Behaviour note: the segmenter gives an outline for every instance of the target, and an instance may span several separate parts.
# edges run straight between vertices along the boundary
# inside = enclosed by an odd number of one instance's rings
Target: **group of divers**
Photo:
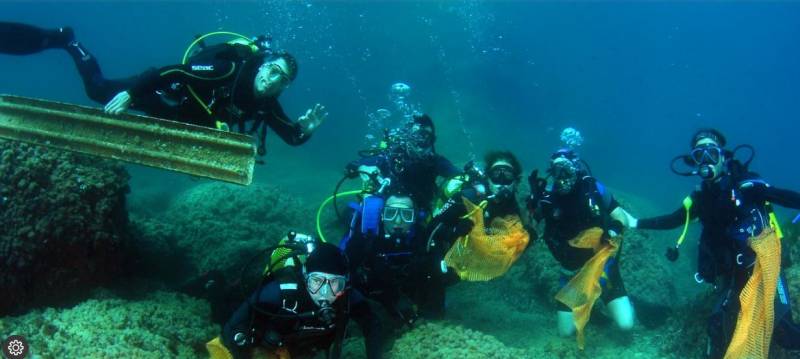
[[[362,178],[364,186],[352,208],[349,229],[337,247],[308,235],[291,232],[273,249],[267,269],[257,289],[234,305],[213,305],[214,317],[224,326],[221,334],[206,345],[212,358],[273,357],[301,357],[323,351],[329,358],[339,358],[348,321],[353,318],[363,333],[367,358],[382,357],[383,322],[369,303],[379,303],[395,321],[412,327],[419,318],[435,319],[444,317],[446,287],[462,280],[488,280],[502,275],[528,245],[530,238],[542,238],[561,267],[560,289],[557,296],[557,332],[564,336],[576,335],[583,348],[583,331],[596,299],[601,299],[620,331],[634,328],[635,312],[620,275],[619,254],[622,236],[628,228],[663,230],[684,227],[681,243],[691,220],[702,223],[696,281],[713,285],[718,298],[708,318],[708,358],[762,358],[768,355],[771,341],[791,350],[800,349],[800,330],[792,320],[786,281],[781,274],[780,230],[771,207],[772,203],[800,210],[800,193],[775,188],[747,168],[752,158],[742,162],[734,154],[745,145],[730,150],[722,133],[714,129],[701,129],[691,136],[688,153],[673,159],[673,172],[701,177],[702,181],[674,212],[663,216],[638,219],[626,212],[571,148],[553,152],[544,179],[534,170],[528,178],[530,194],[517,194],[524,172],[515,155],[507,151],[489,151],[481,167],[472,162],[459,169],[435,151],[435,127],[430,116],[419,114],[400,127],[388,132],[382,144],[346,166],[346,178]],[[125,79],[105,79],[95,57],[76,39],[71,28],[44,29],[25,24],[0,22],[0,54],[27,55],[50,49],[65,50],[75,62],[90,98],[105,105],[105,111],[113,115],[131,109],[166,119],[260,135],[258,152],[264,154],[263,137],[268,126],[287,144],[299,145],[307,141],[327,115],[319,103],[294,121],[282,111],[278,96],[297,77],[297,62],[289,53],[272,49],[266,36],[203,47],[181,64],[152,69]],[[674,262],[678,256],[678,245],[667,250],[667,258]],[[517,200],[525,197],[524,213]],[[685,172],[675,170],[675,165],[687,167]],[[215,281],[206,281],[205,290]]]

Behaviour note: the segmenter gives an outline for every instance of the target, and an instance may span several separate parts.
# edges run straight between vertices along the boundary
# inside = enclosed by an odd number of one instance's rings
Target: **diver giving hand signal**
[[[300,126],[302,132],[305,136],[309,135],[314,132],[318,126],[325,120],[328,115],[325,111],[325,107],[318,103],[311,109],[308,109],[305,114],[299,117],[297,122]]]

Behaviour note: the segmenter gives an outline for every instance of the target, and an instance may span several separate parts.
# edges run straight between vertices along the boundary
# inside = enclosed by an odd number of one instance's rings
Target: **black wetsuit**
[[[768,202],[791,208],[800,209],[800,193],[771,187],[754,173],[746,173],[739,176],[726,175],[715,182],[705,182],[690,195],[693,203],[689,213],[691,219],[699,219],[703,227],[699,243],[698,278],[716,285],[721,295],[711,317],[708,330],[712,345],[711,357],[723,357],[733,332],[739,308],[738,295],[750,276],[756,256],[747,243],[748,239],[761,233],[762,229],[769,226]],[[781,346],[792,349],[800,349],[800,330],[792,321],[786,279],[781,276],[775,301],[775,339]],[[686,218],[685,208],[681,207],[670,215],[640,219],[637,227],[643,229],[671,229],[684,225]]]
[[[142,74],[122,79],[105,79],[95,57],[68,35],[52,30],[45,30],[22,24],[0,22],[0,54],[27,55],[47,49],[65,49],[73,59],[79,71],[88,96],[98,103],[105,104],[121,91],[128,91],[132,98],[132,108],[152,116],[214,128],[217,121],[239,126],[240,131],[245,132],[246,122],[250,124],[246,131],[266,133],[266,125],[274,130],[288,145],[300,145],[311,137],[304,134],[300,126],[286,115],[276,97],[256,98],[253,89],[255,74],[266,57],[262,54],[254,54],[248,46],[223,44],[211,46],[190,58],[188,63],[147,70]],[[200,102],[190,93],[190,86],[198,97]],[[200,103],[208,107],[210,114]]]
[[[350,230],[340,243],[340,248],[347,254],[352,271],[351,275],[353,286],[370,298],[382,304],[389,314],[404,323],[413,323],[419,315],[413,305],[421,306],[416,299],[425,286],[419,281],[423,279],[428,268],[422,267],[425,262],[419,249],[423,245],[421,229],[416,225],[406,238],[384,238],[383,224],[380,224],[377,232],[362,230],[362,215],[356,211],[351,222]]]
[[[347,323],[351,318],[359,324],[365,338],[367,357],[371,359],[381,357],[382,349],[381,326],[361,293],[351,288],[347,294],[334,302],[335,315],[326,321],[321,315],[311,313],[319,310],[309,295],[302,282],[285,272],[280,276],[276,276],[274,280],[267,283],[256,293],[250,296],[247,302],[243,303],[224,326],[221,340],[236,358],[248,358],[253,347],[260,346],[270,349],[287,348],[292,358],[300,358],[313,355],[317,351],[328,352],[328,358],[339,358],[342,341],[344,337]],[[252,341],[248,340],[245,346],[237,346],[234,339],[237,333],[252,334]],[[254,312],[251,304],[259,310]]]
[[[356,167],[361,165],[378,167],[382,175],[392,180],[391,186],[393,192],[402,193],[408,193],[419,206],[429,211],[437,190],[437,177],[449,178],[459,174],[459,170],[446,158],[434,152],[424,159],[404,161],[398,166],[399,159],[393,158],[388,154],[381,154],[360,159],[350,164]]]
[[[575,248],[569,244],[569,240],[573,239],[582,231],[595,227],[603,228],[607,235],[610,229],[621,235],[623,227],[622,223],[610,217],[611,212],[618,208],[619,204],[607,190],[592,177],[584,176],[576,182],[572,191],[566,194],[560,194],[556,192],[546,192],[539,197],[533,216],[536,221],[545,221],[544,240],[552,254],[565,270],[573,273],[581,269],[586,262],[594,256],[593,249]],[[607,280],[603,281],[604,288],[601,298],[607,303],[615,299],[627,295],[619,270],[619,251],[616,256],[608,260],[605,270]],[[569,276],[565,274],[561,278],[562,285],[566,284]],[[561,310],[570,311],[567,307],[561,304]]]

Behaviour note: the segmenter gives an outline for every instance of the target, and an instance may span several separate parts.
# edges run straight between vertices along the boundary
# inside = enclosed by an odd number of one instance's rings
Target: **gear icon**
[[[9,353],[13,356],[18,356],[22,355],[25,349],[25,346],[21,341],[17,340],[11,340],[8,345],[8,349]]]
[[[0,355],[0,357],[4,357],[10,359],[22,359],[26,357],[30,349],[26,339],[24,337],[17,335],[13,335],[2,341],[2,346],[0,346],[0,351],[4,355]]]

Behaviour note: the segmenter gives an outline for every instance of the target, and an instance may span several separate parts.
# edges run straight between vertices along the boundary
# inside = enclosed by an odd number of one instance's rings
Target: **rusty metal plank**
[[[101,109],[10,95],[0,95],[0,138],[30,143],[174,171],[245,185],[249,185],[252,181],[256,151],[250,136],[150,117],[130,114],[107,115]]]

